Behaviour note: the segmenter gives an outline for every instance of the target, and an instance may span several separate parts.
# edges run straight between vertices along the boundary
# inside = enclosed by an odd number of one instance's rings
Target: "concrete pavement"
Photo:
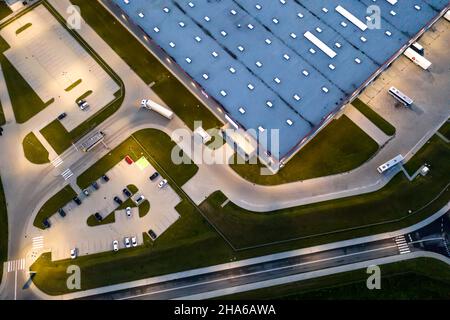
[[[344,114],[363,130],[366,133],[380,146],[384,146],[388,142],[390,138],[366,117],[357,109],[352,105],[347,105],[345,109]]]

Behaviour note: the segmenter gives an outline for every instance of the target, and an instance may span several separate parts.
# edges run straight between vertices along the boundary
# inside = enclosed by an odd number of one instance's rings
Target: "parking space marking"
[[[32,240],[32,246],[33,250],[42,249],[44,246],[44,237],[42,236],[37,236],[39,237],[34,237]]]

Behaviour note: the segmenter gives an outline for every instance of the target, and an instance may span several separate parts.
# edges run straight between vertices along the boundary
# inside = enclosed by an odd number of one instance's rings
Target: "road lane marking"
[[[349,254],[328,258],[321,259],[313,261],[306,262],[275,268],[258,271],[250,273],[233,276],[197,283],[174,288],[165,289],[149,293],[145,293],[122,298],[118,298],[115,300],[125,300],[130,299],[137,298],[142,296],[153,295],[160,293],[192,287],[197,286],[223,281],[255,275],[265,273],[296,267],[304,265],[313,264],[341,258],[349,257],[371,252],[381,251],[387,249],[395,248],[397,245],[387,245],[389,246]],[[278,261],[276,260],[272,261],[266,261],[261,264]],[[317,270],[311,270],[313,271],[301,272],[299,274],[312,272]],[[208,273],[204,274],[200,274],[195,276],[207,275]],[[250,266],[253,264],[242,266],[243,267]],[[113,292],[108,294],[115,294]],[[178,278],[173,280],[179,280]],[[301,255],[297,257],[301,257]]]

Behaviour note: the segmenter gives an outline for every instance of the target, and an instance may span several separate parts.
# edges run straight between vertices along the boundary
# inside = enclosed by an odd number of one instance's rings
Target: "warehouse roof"
[[[139,0],[114,0],[123,10],[199,84],[222,105],[231,118],[247,129],[255,129],[255,132],[276,129],[280,130],[279,154],[272,154],[276,157],[283,156],[321,125],[323,121],[335,112],[345,99],[357,89],[433,17],[446,5],[447,1],[434,0],[397,2],[393,0],[341,0],[337,1],[319,0],[224,0],[189,0],[153,1]],[[376,4],[382,11],[381,29],[372,29],[367,27],[368,16],[367,7]]]

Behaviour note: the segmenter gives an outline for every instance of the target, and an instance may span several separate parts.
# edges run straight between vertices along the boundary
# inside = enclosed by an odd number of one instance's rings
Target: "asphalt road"
[[[327,251],[320,252],[240,267],[217,272],[182,278],[170,281],[109,293],[91,296],[84,299],[121,299],[146,300],[150,299],[163,300],[179,298],[195,294],[247,284],[303,273],[365,261],[399,254],[398,249],[394,239],[387,239],[378,241],[345,247]]]

